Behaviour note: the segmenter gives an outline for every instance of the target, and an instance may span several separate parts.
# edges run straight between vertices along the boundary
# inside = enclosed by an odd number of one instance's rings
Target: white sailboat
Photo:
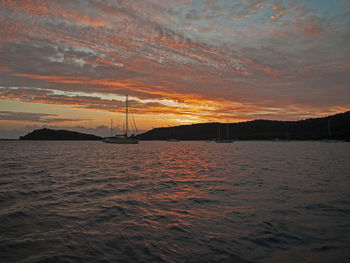
[[[103,139],[103,142],[107,143],[124,144],[137,144],[139,143],[139,139],[132,137],[128,137],[128,108],[129,106],[128,95],[126,95],[126,100],[125,104],[126,108],[125,112],[126,116],[125,123],[125,134],[112,136],[112,134],[111,133],[111,137],[107,137]],[[135,130],[136,130],[135,120],[134,122]],[[112,132],[112,128],[111,126],[111,130]]]

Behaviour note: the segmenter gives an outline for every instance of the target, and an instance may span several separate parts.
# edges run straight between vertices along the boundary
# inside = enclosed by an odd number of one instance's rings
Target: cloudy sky
[[[117,128],[122,129],[125,94],[130,96],[134,116],[139,129],[146,130],[155,127],[212,121],[233,122],[260,119],[295,120],[323,116],[350,110],[350,0],[222,0],[141,0],[137,1],[121,0],[110,1],[94,0],[16,0],[0,0],[0,137],[15,137],[31,129],[44,126],[74,128],[104,135],[112,118]]]

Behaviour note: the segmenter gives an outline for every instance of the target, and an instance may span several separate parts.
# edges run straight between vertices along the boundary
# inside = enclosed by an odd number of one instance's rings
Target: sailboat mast
[[[113,137],[113,119],[111,119],[111,137]]]
[[[126,122],[126,126],[125,133],[127,138],[128,134],[128,95],[126,95],[126,120],[125,124]]]
[[[288,135],[287,128],[285,128],[285,140],[288,140]]]
[[[229,139],[229,125],[227,123],[227,139]]]

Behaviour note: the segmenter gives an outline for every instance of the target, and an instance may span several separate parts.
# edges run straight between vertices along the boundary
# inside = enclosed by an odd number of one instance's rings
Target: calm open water
[[[0,146],[0,262],[7,262],[343,262],[350,262],[350,143],[290,142],[236,142],[232,144],[220,144],[200,142],[141,142],[137,145],[116,145],[99,142],[41,141],[1,141]]]

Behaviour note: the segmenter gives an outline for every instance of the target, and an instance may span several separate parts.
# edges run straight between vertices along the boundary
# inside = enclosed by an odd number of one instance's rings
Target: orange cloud
[[[243,61],[252,66],[256,69],[260,70],[264,72],[268,75],[274,79],[277,79],[279,77],[280,73],[274,70],[270,67],[265,65],[260,64],[249,58],[242,58]]]
[[[24,0],[20,1],[10,0],[1,0],[1,4],[3,7],[7,7],[11,9],[18,14],[22,12],[26,13],[30,15],[37,15],[46,16],[49,14],[48,1],[32,0]]]
[[[39,80],[56,83],[67,84],[73,84],[94,85],[107,87],[104,89],[100,89],[99,92],[110,92],[115,91],[115,88],[119,88],[125,91],[130,91],[144,93],[150,95],[156,95],[162,98],[167,98],[172,99],[178,101],[191,101],[193,104],[196,100],[195,95],[191,95],[179,93],[175,92],[170,89],[160,85],[145,86],[145,83],[134,79],[125,79],[121,80],[109,79],[97,79],[85,77],[66,76],[48,75],[39,75],[23,73],[14,73],[13,76],[21,77]]]
[[[304,77],[311,77],[313,74],[313,67],[311,66],[307,66],[303,67],[300,71],[300,74]]]
[[[134,110],[139,113],[170,114],[177,116],[189,116],[204,119],[237,119],[236,113],[240,112],[243,119],[257,113],[273,116],[274,110],[266,109],[266,105],[273,104],[277,108],[281,106],[280,99],[288,96],[299,102],[308,100],[315,104],[319,98],[308,95],[316,83],[310,83],[315,80],[325,79],[324,75],[326,71],[330,79],[337,75],[337,81],[346,88],[347,78],[343,76],[349,71],[347,60],[333,64],[335,54],[329,46],[336,49],[338,54],[345,53],[347,43],[339,45],[335,37],[329,43],[323,39],[310,43],[306,36],[318,36],[325,32],[322,26],[332,22],[326,18],[309,17],[316,14],[298,7],[302,4],[278,1],[273,4],[238,1],[228,13],[247,18],[259,11],[265,12],[269,5],[273,13],[272,17],[258,15],[254,21],[267,23],[247,23],[235,28],[235,20],[225,20],[225,27],[220,21],[229,17],[221,15],[224,9],[206,5],[206,12],[196,14],[189,20],[180,12],[168,9],[179,2],[165,1],[123,1],[115,5],[111,2],[92,1],[87,4],[77,1],[60,1],[26,0],[20,1],[0,0],[0,42],[1,46],[0,73],[5,77],[0,80],[3,86],[49,87],[72,92],[78,91],[88,93],[98,92],[104,94],[129,94],[139,100],[159,100],[157,105],[141,104]],[[28,93],[17,96],[13,94],[1,95],[5,99],[19,99],[39,103],[47,103],[103,110],[113,110],[113,106],[108,101],[79,97],[46,96],[37,94],[32,99]],[[188,24],[194,25],[202,18],[210,31],[193,31],[185,29]],[[320,61],[311,50],[321,50],[326,57]],[[306,88],[300,76],[309,77],[310,87]],[[342,31],[335,25],[331,36],[339,36]],[[288,17],[295,20],[294,25],[280,18],[288,13]],[[327,83],[321,83],[319,90],[325,91]],[[281,92],[280,86],[289,87]],[[184,11],[188,6],[179,6]],[[169,105],[160,101],[170,101]],[[251,106],[252,102],[261,106]],[[271,19],[279,22],[272,24]],[[61,72],[70,72],[71,76]],[[244,39],[236,36],[245,35]]]
[[[229,121],[243,120],[236,115],[239,113],[249,113],[260,108],[259,106],[250,105],[244,105],[240,103],[234,103],[228,100],[209,100],[193,95],[184,95],[180,98],[183,102],[170,101],[172,100],[165,101],[161,99],[157,102],[148,103],[144,103],[140,101],[132,101],[133,113],[140,115],[147,115],[162,116],[171,115],[175,118],[180,119],[191,117],[194,122],[216,120],[231,120]],[[120,101],[104,99],[98,97],[80,96],[54,95],[50,90],[10,89],[6,91],[0,91],[0,99],[18,100],[33,103],[61,105],[70,107],[104,111],[123,112],[123,108],[124,102]],[[55,76],[54,81],[58,80]],[[41,76],[39,79],[43,79]],[[48,79],[46,76],[44,79]]]
[[[7,65],[1,64],[1,61],[0,63],[0,72],[9,72],[10,70],[10,69]]]
[[[311,36],[320,36],[318,35],[322,34],[322,30],[319,25],[319,24],[314,21],[309,21],[305,26],[303,31],[306,35]]]
[[[296,30],[302,33],[307,36],[314,37],[316,37],[322,34],[323,34],[324,30],[321,25],[320,19],[316,18],[315,16],[304,21],[299,21],[293,24],[294,28],[296,28]]]

